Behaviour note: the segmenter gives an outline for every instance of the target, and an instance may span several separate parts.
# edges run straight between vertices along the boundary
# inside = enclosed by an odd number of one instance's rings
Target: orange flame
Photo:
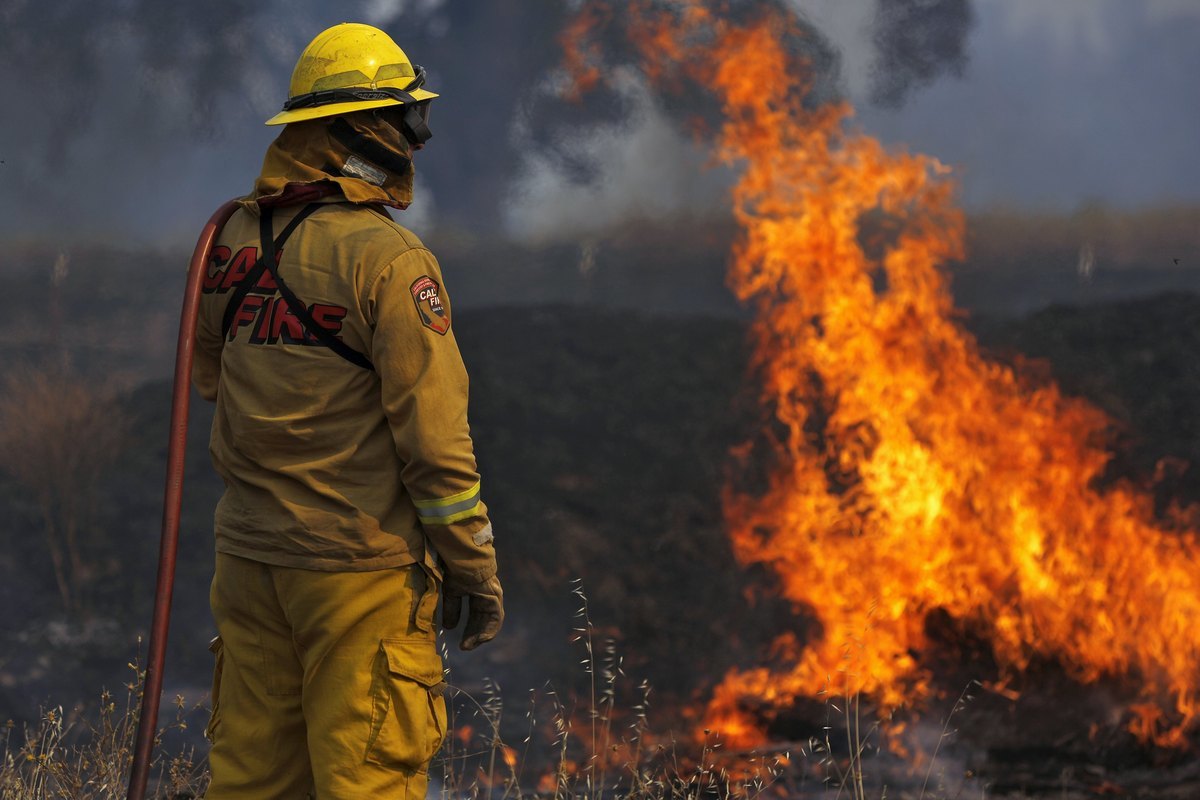
[[[762,724],[801,696],[862,692],[886,710],[928,697],[931,677],[919,658],[928,649],[925,620],[936,609],[987,637],[997,663],[1007,676],[1023,670],[1034,657],[1053,657],[1079,682],[1130,675],[1142,688],[1130,729],[1161,744],[1179,744],[1196,719],[1200,650],[1191,626],[1200,618],[1200,569],[1195,531],[1171,532],[1154,522],[1149,499],[1126,485],[1101,491],[1095,485],[1109,458],[1104,445],[1108,421],[1101,411],[984,358],[972,336],[961,327],[939,264],[961,257],[964,226],[947,168],[933,158],[889,150],[849,125],[849,106],[811,102],[803,66],[784,43],[798,32],[789,15],[775,10],[748,24],[732,22],[697,0],[684,0],[657,11],[638,3],[623,12],[647,74],[658,81],[686,76],[712,92],[724,112],[717,153],[740,170],[732,210],[741,229],[727,280],[735,294],[756,310],[754,367],[776,424],[765,436],[773,466],[764,491],[728,490],[726,520],[738,559],[773,569],[784,596],[817,617],[821,632],[804,646],[789,634],[775,644],[789,666],[732,672],[716,689],[706,723],[744,746],[762,740]]]

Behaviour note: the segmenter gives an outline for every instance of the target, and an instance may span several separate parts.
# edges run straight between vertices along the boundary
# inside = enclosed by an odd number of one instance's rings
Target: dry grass
[[[962,783],[954,793],[939,785],[929,786],[938,750],[924,773],[924,786],[889,795],[878,775],[866,779],[873,765],[864,757],[880,750],[880,729],[855,696],[830,696],[826,704],[830,716],[823,736],[773,750],[729,753],[716,733],[704,730],[702,740],[655,732],[650,724],[651,688],[644,680],[631,686],[611,638],[598,642],[581,585],[573,589],[579,604],[576,640],[582,650],[583,692],[569,697],[549,687],[530,693],[523,721],[516,725],[504,725],[505,706],[499,684],[486,680],[478,697],[450,685],[451,734],[432,765],[433,792],[443,798],[479,800],[571,800],[698,798],[709,800],[758,800],[771,797],[821,797],[827,800],[882,800],[890,796],[928,800],[950,800],[962,796]],[[116,800],[126,796],[143,674],[131,663],[134,675],[120,704],[106,691],[90,723],[78,713],[66,717],[60,707],[46,711],[38,723],[19,731],[10,721],[0,734],[0,800]],[[186,730],[191,709],[178,697],[175,720],[159,733],[148,795],[156,800],[200,798],[209,781],[205,760],[188,746],[163,747],[167,733]],[[937,747],[952,734],[947,720]],[[519,732],[511,745],[501,730]]]
[[[579,697],[567,697],[551,688],[531,692],[521,725],[504,725],[500,686],[487,681],[479,699],[451,685],[454,732],[435,761],[432,774],[441,780],[441,797],[477,800],[571,800],[692,798],[708,800],[760,800],[768,797],[837,800],[884,800],[891,797],[913,800],[955,800],[966,796],[966,780],[948,780],[938,761],[942,745],[955,735],[950,723],[970,698],[966,689],[940,728],[940,735],[918,769],[887,753],[885,730],[858,696],[829,691],[826,702],[827,720],[821,736],[758,751],[728,752],[718,733],[704,729],[698,735],[655,732],[650,722],[651,688],[644,680],[630,687],[612,639],[596,642],[596,629],[589,616],[587,599],[578,583],[573,591],[579,603],[575,636],[586,677]],[[897,765],[902,773],[899,789],[889,790],[887,783]],[[518,731],[519,740],[506,741],[501,730]]]
[[[90,721],[78,712],[65,716],[62,707],[46,710],[37,724],[19,731],[10,720],[0,737],[0,800],[124,800],[126,793],[136,731],[143,674],[134,663],[129,665],[135,676],[125,687],[125,700],[119,704],[107,690],[102,693],[99,707]],[[159,800],[181,800],[200,797],[208,781],[203,760],[189,747],[170,754],[158,747],[152,767],[149,797]],[[176,698],[176,718],[159,734],[156,744],[160,744],[169,731],[186,729],[188,710],[182,698]]]

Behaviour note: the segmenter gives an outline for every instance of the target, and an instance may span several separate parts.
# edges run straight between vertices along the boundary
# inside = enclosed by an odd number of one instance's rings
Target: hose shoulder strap
[[[347,361],[363,369],[375,371],[373,363],[362,353],[350,347],[314,319],[307,305],[303,303],[289,287],[279,272],[276,260],[276,254],[302,221],[314,212],[321,204],[313,203],[306,206],[291,220],[278,237],[272,238],[273,209],[269,207],[262,208],[260,216],[260,257],[254,266],[239,283],[224,312],[222,330],[223,338],[227,337],[234,316],[247,294],[265,271],[270,273],[278,290],[291,312],[300,322],[305,331],[320,343]]]

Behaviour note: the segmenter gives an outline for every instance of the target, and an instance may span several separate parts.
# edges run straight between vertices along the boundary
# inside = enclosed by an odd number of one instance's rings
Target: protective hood
[[[271,205],[287,203],[293,197],[328,194],[335,187],[351,203],[381,204],[405,210],[411,202],[413,194],[413,172],[410,144],[398,130],[367,111],[316,120],[288,124],[267,150],[261,173],[247,202]]]

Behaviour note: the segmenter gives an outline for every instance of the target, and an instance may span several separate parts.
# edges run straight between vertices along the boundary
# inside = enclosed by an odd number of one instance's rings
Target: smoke
[[[1200,17],[1200,5],[1193,0],[1144,0],[1146,14],[1153,21],[1195,20]]]
[[[427,15],[441,8],[445,0],[367,0],[363,10],[364,21],[375,26],[386,26],[395,22],[407,12],[419,15]]]
[[[535,145],[520,150],[512,197],[503,217],[504,229],[514,238],[541,242],[586,237],[641,220],[710,215],[728,207],[728,189],[734,178],[729,168],[715,168],[703,138],[720,127],[721,110],[709,94],[686,84],[673,92],[653,91],[645,77],[631,64],[636,60],[623,14],[615,13],[587,33],[602,61],[600,82],[578,102],[561,67],[562,53],[558,52],[555,65],[526,97],[511,125],[511,140]],[[801,21],[800,32],[788,45],[805,54],[813,69],[815,98],[833,98],[839,63],[836,51],[816,29]],[[728,13],[750,18],[780,4],[774,0],[763,3],[739,3]]]
[[[0,128],[0,186],[9,212],[0,222],[0,232],[87,239],[105,231],[163,240],[165,231],[185,240],[219,201],[248,189],[273,130],[261,125],[286,97],[289,75],[300,49],[323,27],[348,19],[362,19],[387,29],[415,60],[430,66],[430,85],[441,93],[434,116],[435,140],[421,158],[422,177],[439,195],[438,212],[480,228],[501,226],[519,236],[570,235],[578,228],[709,208],[720,195],[724,177],[705,176],[704,157],[686,130],[697,113],[713,121],[713,108],[697,111],[694,97],[653,97],[631,85],[573,108],[544,88],[562,56],[557,39],[572,6],[559,0],[484,5],[466,0],[360,0],[333,8],[313,0],[214,0],[203,5],[137,0],[107,2],[0,0],[0,67],[11,77],[5,86],[6,124]],[[841,60],[835,47],[812,25],[802,42],[826,97],[835,96]],[[603,32],[601,46],[619,64],[625,37],[616,29]],[[763,3],[735,3],[737,14],[755,14]]]
[[[994,13],[1002,26],[1015,36],[1038,38],[1050,44],[1065,58],[1095,57],[1106,58],[1119,57],[1124,42],[1142,25],[1186,26],[1200,20],[1200,4],[1194,0],[1143,0],[1139,3],[1131,4],[1116,0],[1059,0],[1049,3],[1038,0],[978,0]],[[1188,29],[1179,27],[1181,33]]]
[[[187,4],[129,0],[116,6],[78,0],[44,3],[9,0],[0,7],[0,68],[11,77],[5,86],[10,109],[20,108],[19,124],[4,125],[1,142],[8,154],[20,153],[19,164],[58,175],[68,169],[77,143],[103,136],[112,148],[125,138],[140,147],[165,136],[210,136],[220,128],[219,102],[225,94],[259,90],[269,48],[257,37],[256,4],[253,0],[214,0],[198,15]],[[120,136],[110,135],[115,117]]]
[[[876,59],[873,69],[872,101],[887,107],[899,107],[916,88],[929,84],[946,72],[961,77],[967,61],[967,35],[974,21],[970,0],[880,0],[874,24]]]
[[[564,109],[562,81],[553,72],[513,124],[513,139],[537,142],[537,148],[521,153],[515,195],[503,218],[507,231],[516,238],[540,240],[594,235],[603,229],[641,219],[713,212],[727,205],[728,170],[708,172],[704,148],[683,132],[697,120],[714,129],[720,124],[719,112],[701,92],[655,95],[628,73],[626,32],[620,27],[624,16],[617,13],[594,34],[610,75],[624,75],[584,101],[592,115]],[[968,0],[880,0],[874,17],[863,15],[864,5],[832,1],[773,0],[769,2],[736,4],[726,12],[751,17],[770,7],[786,7],[796,16],[800,33],[788,45],[802,55],[811,72],[812,102],[827,102],[843,95],[843,51],[848,53],[852,81],[861,73],[871,81],[871,97],[880,104],[896,107],[914,91],[946,73],[961,74],[966,61],[966,40],[973,18]],[[873,54],[873,62],[863,61],[862,52]]]
[[[61,236],[115,222],[120,214],[154,216],[157,207],[150,197],[168,197],[179,190],[198,148],[214,141],[251,110],[274,98],[282,83],[274,69],[281,43],[275,36],[263,36],[262,5],[251,0],[213,0],[198,14],[189,4],[133,0],[113,4],[70,0],[52,3],[6,0],[0,8],[0,69],[9,77],[5,85],[6,124],[0,128],[0,147],[7,209],[4,227],[20,232],[52,226]],[[142,191],[139,203],[129,196]]]
[[[717,112],[694,95],[641,95],[633,88],[597,93],[572,106],[552,86],[563,57],[558,38],[577,1],[545,0],[487,4],[466,0],[357,0],[335,5],[313,0],[214,0],[206,4],[124,0],[102,2],[0,0],[0,66],[9,77],[4,86],[5,124],[0,127],[0,236],[112,237],[160,241],[191,240],[198,225],[220,201],[248,189],[274,131],[261,122],[280,108],[297,54],[316,32],[339,21],[361,19],[384,27],[429,73],[429,86],[441,94],[433,115],[434,141],[420,156],[419,174],[437,196],[437,216],[474,231],[506,230],[516,236],[572,235],[597,223],[700,210],[719,199],[723,178],[709,176],[691,124],[697,116],[713,128]],[[1021,202],[1040,191],[1067,198],[1120,195],[1131,186],[1150,199],[1165,185],[1181,196],[1193,196],[1186,142],[1194,140],[1196,116],[1183,67],[1193,60],[1184,40],[1197,23],[1200,7],[1194,0],[1061,0],[1050,4],[1037,0],[734,0],[731,13],[746,15],[781,4],[796,15],[806,35],[793,44],[807,56],[822,101],[845,96],[864,106],[861,118],[892,141],[905,141],[968,167],[967,195]],[[620,0],[610,0],[615,25],[597,41],[614,68],[628,62]],[[989,100],[997,91],[1019,99],[1021,114]],[[1071,127],[1072,137],[1034,134],[1050,125]],[[968,51],[975,67],[962,83],[943,80],[965,72]],[[1106,69],[1102,94],[1089,70]],[[1111,170],[1136,152],[1137,168]],[[1169,147],[1134,147],[1170,136]]]
[[[888,109],[898,109],[919,90],[946,75],[962,76],[967,63],[968,37],[976,22],[972,0],[879,0],[874,7],[866,3],[848,3],[837,0],[790,0],[794,12],[828,37],[841,53],[846,93],[856,101],[863,100]]]
[[[702,147],[682,132],[644,82],[632,73],[625,73],[613,85],[628,110],[619,120],[577,126],[564,132],[556,146],[528,152],[514,186],[514,202],[506,211],[505,228],[518,239],[541,241],[595,234],[642,219],[706,213],[725,206],[731,178],[727,170],[706,169],[707,156]],[[516,124],[517,136],[523,139],[530,120],[520,116]]]
[[[0,0],[0,69],[9,77],[4,87],[5,123],[0,129],[0,173],[6,212],[0,232],[89,239],[111,229],[117,237],[139,230],[141,239],[162,239],[164,231],[178,225],[190,239],[199,223],[221,200],[249,190],[267,144],[277,131],[261,124],[282,104],[297,55],[316,33],[334,23],[367,15],[393,24],[423,19],[441,4],[433,0],[406,2],[371,0],[330,10],[315,1],[210,0],[203,4],[131,0],[113,2]]]

